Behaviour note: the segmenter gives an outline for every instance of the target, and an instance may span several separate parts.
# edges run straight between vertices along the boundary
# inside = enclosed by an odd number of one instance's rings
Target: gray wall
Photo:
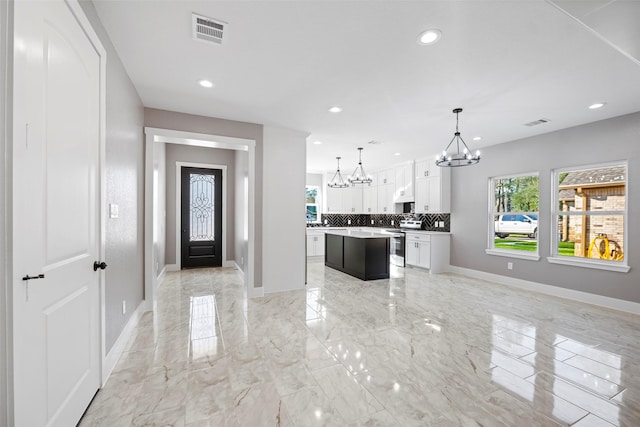
[[[483,158],[478,165],[454,169],[452,175],[451,230],[452,234],[451,261],[452,265],[549,285],[640,303],[638,288],[640,281],[639,257],[640,251],[640,180],[640,113],[636,113],[490,147],[483,150]],[[628,211],[625,255],[631,267],[630,273],[621,273],[547,263],[546,259],[550,254],[551,170],[556,168],[628,159],[628,196],[627,203]],[[539,252],[541,259],[537,262],[484,254],[487,247],[488,208],[488,177],[539,171],[539,207],[540,215]],[[514,262],[513,270],[506,270],[507,262]]]
[[[148,127],[226,136],[256,140],[255,155],[255,179],[256,183],[255,194],[255,240],[254,269],[256,287],[262,287],[262,224],[260,220],[263,216],[262,197],[263,156],[263,125],[248,123],[168,111],[149,108],[145,108],[144,119],[144,125]]]
[[[166,230],[165,264],[180,264],[176,258],[176,162],[188,162],[221,165],[227,165],[226,181],[222,181],[225,187],[226,199],[223,203],[226,213],[227,222],[222,234],[226,234],[226,253],[227,259],[232,260],[235,254],[235,150],[221,149],[173,144],[165,144],[166,148]]]
[[[110,350],[134,311],[143,300],[143,264],[144,232],[143,219],[144,193],[143,189],[144,171],[144,139],[143,135],[144,111],[142,103],[97,15],[93,3],[81,0],[80,4],[107,51],[106,88],[106,202],[119,205],[119,218],[106,220],[106,261],[109,267],[105,271],[106,276],[105,297],[106,337],[106,353]],[[122,315],[122,301],[126,301],[127,311],[126,315]]]
[[[245,234],[245,226],[248,226],[248,195],[245,186],[245,182],[248,182],[248,172],[249,164],[247,151],[235,151],[235,164],[234,169],[235,175],[234,179],[235,185],[235,236],[234,249],[235,247],[234,259],[239,268],[244,272],[245,270],[245,263],[248,258],[248,240]]]

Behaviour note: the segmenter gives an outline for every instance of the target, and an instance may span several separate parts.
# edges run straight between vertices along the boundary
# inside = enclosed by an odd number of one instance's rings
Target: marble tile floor
[[[80,426],[558,426],[640,426],[640,317],[537,294],[451,274],[431,275],[421,270],[394,268],[391,279],[365,282],[323,266],[322,260],[309,260],[307,289],[246,300],[238,272],[230,268],[192,270],[168,273],[160,287],[157,312],[145,314],[118,365],[81,420]]]

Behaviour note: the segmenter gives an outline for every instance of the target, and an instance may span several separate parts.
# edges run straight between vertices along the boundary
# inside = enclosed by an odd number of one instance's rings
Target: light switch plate
[[[109,204],[109,215],[111,219],[113,219],[118,218],[118,208],[119,208],[117,204]]]

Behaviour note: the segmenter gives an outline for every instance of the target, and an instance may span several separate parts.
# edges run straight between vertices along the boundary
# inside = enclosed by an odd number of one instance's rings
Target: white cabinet
[[[437,176],[440,176],[440,172],[443,168],[440,167],[435,164],[435,156],[432,158],[417,160],[415,163],[415,180],[420,179]]]
[[[369,186],[365,186],[363,189],[363,214],[373,214],[378,213],[378,187],[374,185]]]
[[[307,231],[307,237],[306,235],[307,243],[307,256],[324,256],[325,250],[325,240],[324,242],[325,234],[323,231]]]
[[[450,168],[443,168],[436,166],[433,159],[416,161],[415,200],[415,213],[446,213],[450,211]]]
[[[378,213],[385,214],[390,214],[394,213],[393,194],[394,196],[395,186],[392,184],[385,184],[377,186],[378,202]]]
[[[363,185],[359,184],[353,187],[343,189],[343,196],[342,205],[343,213],[362,213],[363,209]]]
[[[393,201],[397,203],[408,202],[414,201],[414,190],[413,186],[414,180],[414,164],[412,160],[411,162],[401,165],[395,168],[395,189],[393,197]]]
[[[325,213],[342,213],[343,209],[343,195],[346,188],[332,188],[327,186],[325,191],[326,197],[326,205],[325,203],[326,208]]]
[[[382,185],[393,184],[394,184],[395,180],[395,169],[387,169],[378,172],[378,186]]]
[[[449,233],[434,233],[406,232],[405,249],[405,262],[407,266],[414,266],[429,269],[431,273],[438,273],[447,271],[449,267],[450,237]]]

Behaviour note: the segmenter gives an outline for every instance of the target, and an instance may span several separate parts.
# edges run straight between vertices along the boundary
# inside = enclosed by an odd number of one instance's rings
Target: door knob
[[[96,270],[101,269],[103,270],[106,269],[107,265],[105,262],[102,262],[94,261],[93,267],[94,271],[98,271]]]

